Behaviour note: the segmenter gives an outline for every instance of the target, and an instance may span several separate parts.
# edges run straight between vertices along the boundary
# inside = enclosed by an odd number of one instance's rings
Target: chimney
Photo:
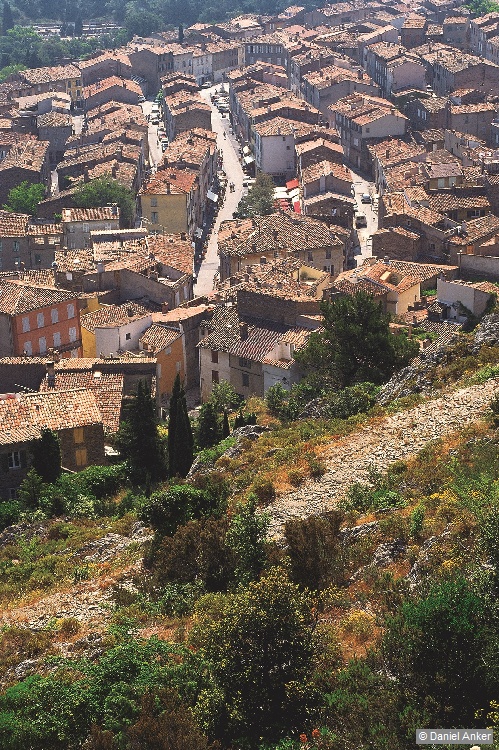
[[[180,234],[181,240],[185,241],[186,239],[186,234],[185,232],[181,232]]]
[[[162,302],[161,306],[161,310],[162,314],[167,314],[169,310],[169,303],[167,302]]]
[[[241,322],[239,326],[240,340],[245,342],[248,338],[248,324],[244,322]]]
[[[260,265],[265,265],[267,261],[267,260],[265,256],[261,256],[260,259]]]
[[[47,376],[47,381],[49,389],[50,388],[55,388],[55,366],[53,361],[50,361],[46,363]]]
[[[85,166],[84,169],[84,182],[87,183],[89,182],[89,173],[88,166]]]
[[[128,307],[127,310],[127,314],[129,318],[134,317],[134,311],[133,307]]]
[[[170,194],[171,192],[171,186],[170,182],[166,182],[166,190],[167,194]]]

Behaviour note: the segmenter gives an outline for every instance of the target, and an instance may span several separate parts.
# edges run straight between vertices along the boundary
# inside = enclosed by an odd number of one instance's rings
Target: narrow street
[[[364,175],[355,172],[351,169],[355,191],[355,197],[357,205],[357,212],[365,214],[367,222],[367,227],[356,229],[355,232],[357,236],[357,246],[354,250],[357,267],[361,266],[365,259],[372,256],[371,236],[378,229],[378,220],[376,190],[375,185],[372,181],[368,181]],[[369,204],[361,202],[361,196],[366,193],[370,194],[373,202]]]
[[[149,160],[150,164],[150,168],[154,171],[162,158],[162,150],[158,141],[158,126],[149,122],[148,129]],[[150,116],[153,104],[151,100],[147,100],[141,104],[144,116]]]
[[[213,290],[214,278],[219,267],[218,252],[218,232],[221,222],[232,218],[244,191],[243,184],[244,174],[239,160],[238,143],[234,136],[229,133],[230,122],[228,118],[223,118],[211,101],[210,94],[221,86],[219,84],[209,89],[202,89],[201,94],[212,108],[212,130],[217,133],[217,143],[219,151],[223,156],[223,167],[226,173],[228,184],[232,181],[235,186],[235,191],[231,193],[227,186],[224,203],[220,208],[213,227],[207,246],[206,254],[200,267],[194,291],[196,296],[200,296],[208,294]],[[225,131],[226,137],[222,137]]]

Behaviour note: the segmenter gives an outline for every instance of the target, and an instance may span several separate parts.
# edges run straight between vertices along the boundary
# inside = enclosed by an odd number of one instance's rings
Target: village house
[[[97,310],[81,315],[81,324],[83,353],[83,357],[103,357],[134,350],[139,348],[139,340],[142,335],[152,324],[151,311],[136,301],[128,301],[120,305],[102,305]]]
[[[119,50],[108,50],[103,52],[97,53],[89,59],[79,61],[78,66],[81,72],[81,77],[83,86],[88,86],[102,80],[114,77],[130,79],[132,74],[132,67],[129,56],[125,53]]]
[[[114,76],[100,81],[84,87],[83,92],[85,109],[89,111],[106,103],[112,101],[135,105],[139,103],[139,98],[142,94],[142,90],[140,86],[132,80],[130,80]]]
[[[163,108],[165,128],[169,140],[173,141],[177,134],[190,130],[194,128],[199,128],[210,131],[212,130],[211,115],[211,108],[202,98],[199,93],[179,92],[163,98]]]
[[[49,145],[48,141],[39,141],[28,139],[23,142],[19,142],[11,148],[6,156],[0,163],[0,205],[6,204],[9,190],[25,181],[29,183],[41,183],[48,186],[50,180]]]
[[[364,95],[354,94],[338,101],[330,110],[330,126],[336,128],[340,137],[340,142],[344,150],[346,160],[356,166],[368,171],[370,162],[367,146],[371,141],[392,136],[404,136],[407,128],[407,118],[388,101],[380,98]]]
[[[230,382],[235,391],[244,398],[254,395],[263,397],[270,386],[278,382],[287,390],[302,378],[302,374],[293,357],[294,352],[305,344],[310,333],[309,329],[296,327],[291,328],[273,323],[252,324],[240,319],[237,308],[233,303],[217,307],[204,329],[204,335],[199,344],[201,397],[204,402],[209,398],[214,384],[224,381]]]
[[[195,128],[178,135],[175,140],[170,142],[163,155],[162,161],[159,168],[168,167],[168,168],[189,169],[198,173],[199,179],[200,203],[205,202],[218,168],[218,154],[216,133],[199,128]]]
[[[364,265],[359,268],[344,272],[337,277],[333,284],[333,290],[346,295],[353,295],[358,291],[362,291],[374,297],[381,302],[385,311],[395,315],[403,314],[419,303],[421,296],[420,281],[408,273],[398,269],[389,262],[368,262],[374,259],[369,259]]]
[[[11,279],[5,279],[0,282],[0,356],[43,355],[51,348],[58,350],[63,357],[78,356],[81,351],[81,337],[78,304],[76,296],[73,292],[47,287],[37,287],[31,284]]]
[[[327,117],[329,107],[339,100],[354,93],[363,93],[378,96],[380,92],[379,86],[375,84],[369,76],[360,68],[345,68],[335,60],[335,65],[329,66],[316,71],[303,75],[301,82],[301,93],[303,98]]]
[[[491,289],[496,295],[499,289],[490,284],[476,283],[468,283],[461,280],[448,280],[444,277],[439,277],[437,281],[437,300],[441,308],[441,319],[463,323],[467,322],[471,316],[480,318],[487,310],[491,297]]]
[[[407,89],[413,89],[426,90],[425,69],[416,55],[408,54],[405,48],[397,44],[392,44],[385,42],[379,42],[366,48],[364,65],[368,75],[380,89],[382,96],[388,97]]]
[[[12,81],[18,81],[29,86],[31,93],[62,92],[70,95],[73,105],[81,107],[83,90],[80,69],[74,65],[70,65],[36,68],[29,68],[15,73],[10,77]]]
[[[428,24],[427,18],[416,14],[412,14],[407,16],[400,30],[400,36],[402,45],[407,49],[411,49],[419,46],[425,42],[426,35]]]
[[[40,393],[16,394],[12,397],[0,397],[0,422],[2,426],[0,433],[0,494],[3,499],[14,499],[20,485],[25,478],[31,464],[30,448],[32,441],[39,438],[43,429],[50,429],[57,433],[60,440],[62,468],[72,471],[79,471],[90,465],[105,464],[103,423],[94,395],[90,390],[73,389],[64,391],[59,390]]]
[[[203,207],[199,195],[199,176],[197,172],[186,169],[179,169],[165,168],[158,172],[145,183],[139,194],[142,217],[148,222],[148,229],[152,232],[164,232],[168,234],[184,233],[193,239],[197,228],[202,226]]]
[[[162,409],[167,412],[169,400],[171,396],[176,376],[179,375],[181,382],[185,382],[186,373],[185,366],[186,359],[184,348],[184,338],[181,330],[161,323],[152,323],[139,339],[139,350],[153,353],[157,361],[157,376],[156,385],[158,398]]]
[[[110,231],[119,229],[120,225],[120,214],[118,205],[95,208],[71,208],[63,209],[61,222],[63,235],[63,246],[69,249],[82,249],[90,246],[91,235],[91,231],[106,230]]]
[[[305,264],[335,276],[343,269],[346,255],[349,249],[349,233],[339,227],[329,228],[321,222],[314,219],[296,214],[277,213],[269,216],[256,217],[252,219],[234,220],[222,222],[219,232],[220,277],[221,282],[242,271],[246,265],[270,261],[274,258],[293,256]]]
[[[353,182],[351,171],[347,167],[325,160],[313,165],[308,166],[300,172],[300,187],[303,200],[328,192],[339,194],[351,197],[351,189]]]
[[[73,133],[73,125],[72,118],[69,114],[52,111],[37,117],[37,127],[39,140],[49,142],[48,157],[51,166],[54,167],[63,157],[67,142]]]

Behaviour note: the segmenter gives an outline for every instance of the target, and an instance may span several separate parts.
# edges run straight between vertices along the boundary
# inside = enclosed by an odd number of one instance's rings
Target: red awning
[[[299,183],[297,179],[294,179],[286,183],[286,187],[288,191],[299,187]]]
[[[301,214],[301,205],[299,201],[295,201],[293,204],[294,212]]]

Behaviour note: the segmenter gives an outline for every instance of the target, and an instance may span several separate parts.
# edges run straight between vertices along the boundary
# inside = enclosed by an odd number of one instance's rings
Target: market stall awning
[[[301,205],[299,201],[295,201],[293,204],[293,208],[295,213],[301,214]]]
[[[245,156],[243,159],[244,163],[248,165],[254,162],[255,160],[254,156],[250,155],[249,156]]]
[[[286,186],[287,190],[292,190],[299,187],[299,183],[297,179],[296,178],[292,180],[287,182],[286,181]]]
[[[214,193],[213,191],[209,190],[207,194],[208,201],[209,200],[210,200],[216,203],[218,200],[218,194]]]

